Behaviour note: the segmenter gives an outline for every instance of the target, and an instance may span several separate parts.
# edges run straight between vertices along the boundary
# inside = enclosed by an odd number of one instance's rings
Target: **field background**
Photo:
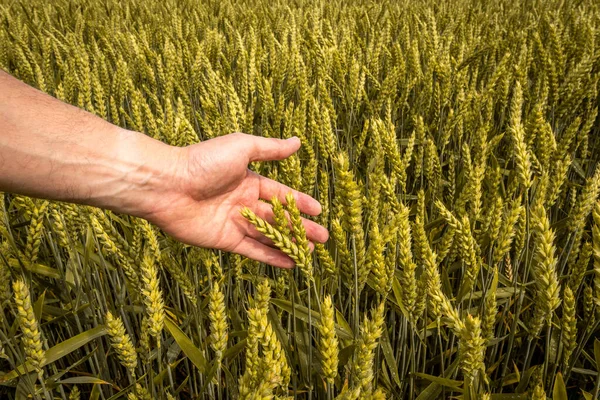
[[[178,147],[237,131],[270,137],[300,136],[304,146],[285,162],[254,163],[251,169],[318,198],[325,211],[316,219],[330,229],[331,240],[311,255],[302,249],[302,233],[277,223],[270,232],[284,236],[306,264],[291,271],[280,270],[233,255],[182,245],[142,220],[96,209],[5,194],[0,205],[0,397],[8,399],[272,399],[435,399],[461,396],[465,399],[598,398],[600,379],[600,342],[597,338],[600,318],[600,244],[598,87],[600,64],[600,9],[596,1],[330,1],[57,0],[52,2],[0,0],[0,67],[34,87],[128,129],[140,131]]]

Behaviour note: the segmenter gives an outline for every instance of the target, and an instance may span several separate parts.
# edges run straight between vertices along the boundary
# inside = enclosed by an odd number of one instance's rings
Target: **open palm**
[[[285,195],[290,191],[294,193],[300,211],[309,215],[318,215],[321,211],[321,205],[313,198],[248,170],[248,163],[255,161],[281,160],[288,157],[299,149],[301,141],[297,138],[285,140],[258,137],[239,133],[234,133],[184,148],[183,162],[169,192],[156,201],[148,219],[179,240],[188,244],[234,252],[274,266],[288,268],[294,265],[293,261],[283,253],[272,246],[271,242],[254,229],[240,214],[240,209],[246,205],[259,216],[271,222],[273,215],[271,205],[260,200],[269,200],[275,196],[285,203]],[[309,240],[323,242],[328,238],[327,229],[305,218],[304,223]]]

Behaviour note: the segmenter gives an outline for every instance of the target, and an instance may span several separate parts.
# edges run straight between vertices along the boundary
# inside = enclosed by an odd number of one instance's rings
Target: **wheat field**
[[[330,229],[330,241],[311,252],[294,200],[272,202],[275,223],[268,223],[242,207],[242,215],[296,262],[295,270],[282,270],[228,253],[183,245],[144,220],[85,206],[54,202],[5,193],[0,204],[0,393],[2,399],[413,399],[597,399],[600,393],[600,188],[599,149],[600,5],[594,1],[521,0],[393,1],[352,0],[308,1],[165,0],[159,3],[139,0],[0,0],[0,67],[30,85],[125,128],[141,132],[174,146],[185,146],[233,132],[280,138],[298,136],[303,144],[299,152],[281,162],[252,163],[252,170],[319,199],[324,210],[315,220]]]

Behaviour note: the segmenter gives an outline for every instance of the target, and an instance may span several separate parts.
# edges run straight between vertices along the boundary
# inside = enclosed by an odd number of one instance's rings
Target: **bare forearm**
[[[177,158],[176,149],[136,132],[127,131],[109,123],[87,112],[64,103],[28,86],[0,70],[0,191],[13,192],[43,198],[70,201],[98,206],[132,214],[143,216],[150,195],[154,194],[163,183],[168,183]]]

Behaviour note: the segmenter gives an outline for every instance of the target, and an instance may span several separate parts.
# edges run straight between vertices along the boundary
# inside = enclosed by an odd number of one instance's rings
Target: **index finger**
[[[283,204],[287,204],[285,197],[290,191],[294,197],[298,208],[302,213],[313,216],[316,216],[320,214],[322,210],[320,203],[315,199],[308,195],[293,189],[287,186],[270,179],[257,174],[253,172],[249,172],[255,175],[259,182],[259,197],[264,200],[270,201],[273,197],[277,197]]]

